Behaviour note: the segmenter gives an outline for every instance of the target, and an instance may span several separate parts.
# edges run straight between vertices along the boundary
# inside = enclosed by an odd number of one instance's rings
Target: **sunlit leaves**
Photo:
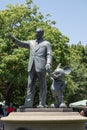
[[[35,31],[37,27],[40,27],[44,29],[44,39],[50,42],[52,47],[52,53],[53,57],[52,70],[50,71],[54,71],[54,70],[60,62],[61,63],[61,67],[63,67],[67,65],[71,67],[72,71],[71,75],[65,77],[66,82],[67,80],[67,85],[65,90],[64,97],[68,104],[70,101],[80,98],[84,98],[82,97],[87,94],[85,90],[87,90],[86,84],[87,86],[87,46],[83,47],[81,44],[69,46],[69,44],[68,46],[69,38],[61,33],[58,28],[57,28],[53,26],[57,23],[54,21],[52,21],[48,18],[52,15],[48,14],[45,17],[40,11],[39,13],[39,9],[37,5],[33,5],[33,1],[31,0],[26,0],[27,5],[18,5],[14,6],[12,5],[8,5],[6,9],[2,11],[0,11],[0,95],[2,95],[3,96],[5,100],[7,100],[9,90],[11,91],[11,98],[9,99],[9,103],[11,100],[14,104],[17,100],[18,102],[17,106],[21,104],[24,100],[27,83],[27,77],[28,75],[27,70],[29,54],[29,50],[27,49],[21,48],[14,44],[13,43],[12,41],[8,39],[7,35],[10,33],[14,35],[17,39],[24,41],[28,40],[35,39]],[[47,96],[50,97],[50,101],[48,97],[47,102],[51,101],[51,97],[50,90],[51,83],[50,79],[47,79],[48,91],[49,91]],[[76,96],[76,94],[81,92],[80,97]],[[22,100],[18,101],[18,99]]]

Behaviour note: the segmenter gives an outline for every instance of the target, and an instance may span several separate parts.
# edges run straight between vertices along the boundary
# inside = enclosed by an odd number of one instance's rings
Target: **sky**
[[[37,5],[39,7],[39,11],[45,16],[46,14],[50,14],[51,16],[50,20],[56,21],[56,23],[55,27],[59,29],[62,34],[66,36],[70,39],[70,44],[77,44],[80,40],[82,44],[85,45],[87,44],[87,0],[33,0],[33,3]],[[1,1],[0,2],[0,10],[6,9],[6,5],[9,4],[15,5],[20,4],[25,4],[26,2],[26,0],[3,0]]]

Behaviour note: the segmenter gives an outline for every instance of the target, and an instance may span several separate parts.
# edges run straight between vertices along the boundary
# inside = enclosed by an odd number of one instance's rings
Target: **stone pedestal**
[[[17,112],[73,112],[73,109],[71,108],[21,108],[17,109]]]
[[[1,119],[4,125],[4,130],[17,130],[19,128],[27,128],[29,130],[82,130],[86,129],[83,127],[85,127],[85,123],[87,120],[87,118],[82,116],[77,112],[62,112],[54,111],[56,112],[50,111],[32,111],[28,112],[14,112],[10,113],[10,115],[6,117],[2,117]]]

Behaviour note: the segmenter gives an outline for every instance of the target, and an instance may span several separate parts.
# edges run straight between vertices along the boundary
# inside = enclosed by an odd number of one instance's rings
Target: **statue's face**
[[[64,70],[60,68],[59,68],[55,70],[53,74],[54,74],[54,78],[57,79],[62,79],[64,75]]]
[[[36,30],[36,37],[38,40],[42,38],[43,36],[43,30],[39,28]]]

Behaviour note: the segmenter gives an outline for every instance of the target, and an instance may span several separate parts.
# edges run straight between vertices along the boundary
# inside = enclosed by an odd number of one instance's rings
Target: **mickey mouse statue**
[[[71,72],[71,71],[70,67],[66,66],[66,67],[63,68],[65,69],[60,68],[61,64],[60,63],[51,75],[50,75],[53,82],[52,81],[51,89],[52,95],[55,100],[55,103],[50,105],[52,106],[50,107],[63,108],[67,107],[63,100],[63,94],[65,87],[67,83],[67,82],[62,79],[63,78],[65,74],[70,74]]]

